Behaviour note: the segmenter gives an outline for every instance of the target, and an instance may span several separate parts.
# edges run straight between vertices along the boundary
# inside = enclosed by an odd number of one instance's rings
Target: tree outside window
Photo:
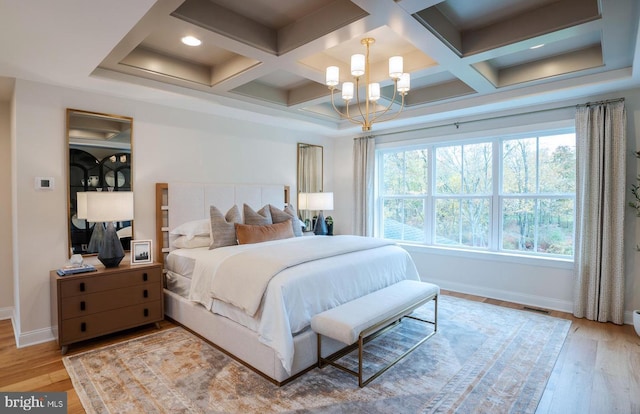
[[[464,248],[566,257],[573,256],[576,175],[575,134],[571,132],[560,134],[539,134],[514,138],[495,138],[453,145],[444,143],[424,145],[420,147],[378,150],[378,202],[376,210],[379,236],[414,243]]]

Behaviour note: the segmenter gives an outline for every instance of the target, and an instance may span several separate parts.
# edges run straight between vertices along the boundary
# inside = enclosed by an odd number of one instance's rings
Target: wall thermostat
[[[38,190],[53,190],[55,186],[55,181],[53,177],[35,177],[35,189]]]

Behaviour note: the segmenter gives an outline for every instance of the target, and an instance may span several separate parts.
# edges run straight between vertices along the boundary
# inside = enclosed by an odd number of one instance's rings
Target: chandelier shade
[[[326,70],[326,84],[331,92],[331,102],[334,109],[340,116],[347,119],[353,123],[361,125],[363,131],[370,131],[374,122],[382,122],[396,118],[402,111],[405,105],[405,97],[410,89],[410,74],[403,72],[404,64],[402,56],[393,56],[389,58],[389,76],[393,82],[393,95],[388,105],[384,107],[377,105],[377,101],[381,98],[381,84],[370,80],[371,72],[369,54],[371,45],[375,43],[375,38],[363,38],[360,43],[366,47],[366,54],[355,54],[351,56],[351,74],[356,82],[343,82],[341,90],[345,108],[344,114],[336,105],[334,95],[340,80],[340,72],[338,66],[329,66]],[[396,113],[385,117],[394,104],[397,94],[401,97],[400,107]],[[354,97],[357,110],[355,114],[350,113],[350,105]],[[360,98],[360,86],[364,86],[364,97]]]

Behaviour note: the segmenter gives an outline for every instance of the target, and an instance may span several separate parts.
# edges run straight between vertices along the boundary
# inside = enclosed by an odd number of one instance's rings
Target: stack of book
[[[96,271],[95,265],[87,264],[82,264],[78,265],[71,265],[65,266],[57,270],[57,274],[60,276],[64,276],[69,275],[81,273]]]

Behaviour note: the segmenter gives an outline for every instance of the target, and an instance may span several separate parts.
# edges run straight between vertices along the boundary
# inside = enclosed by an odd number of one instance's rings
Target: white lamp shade
[[[133,214],[134,210],[133,196],[133,192],[118,192],[85,192],[86,196],[86,220],[90,222],[108,222],[132,220],[134,216]]]
[[[370,101],[377,101],[380,97],[380,84],[378,83],[372,83],[370,84],[369,85],[369,90],[368,92]]]
[[[338,85],[339,81],[339,68],[336,66],[329,66],[326,70],[326,85],[330,86],[334,86]]]
[[[389,76],[393,79],[399,79],[403,72],[403,57],[401,56],[394,56],[390,58],[389,59]]]
[[[85,192],[78,192],[76,195],[76,217],[79,219],[86,219],[87,217],[87,193]]]
[[[402,93],[407,93],[410,89],[410,74],[408,73],[403,73],[398,80],[397,87],[398,91]]]
[[[342,88],[342,98],[347,101],[353,99],[354,93],[354,86],[353,82],[344,82]]]
[[[351,73],[352,75],[357,77],[362,76],[365,72],[365,55],[361,54],[355,54],[351,56]]]
[[[302,193],[302,192],[298,194],[298,210],[308,210],[307,206],[308,194],[309,193]]]
[[[320,192],[318,193],[307,193],[307,210],[333,210],[333,192]]]

